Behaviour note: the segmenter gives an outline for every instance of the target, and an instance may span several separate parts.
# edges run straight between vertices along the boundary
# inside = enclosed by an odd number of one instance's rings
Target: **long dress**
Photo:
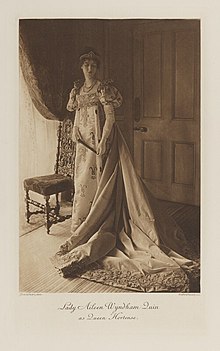
[[[77,141],[76,146],[74,181],[75,192],[73,204],[72,223],[71,230],[72,234],[86,218],[90,210],[101,176],[104,164],[104,157],[98,155],[87,147],[89,146],[95,151],[104,133],[106,140],[109,136],[115,121],[113,108],[120,107],[122,100],[121,94],[113,87],[114,98],[114,102],[109,93],[108,97],[104,90],[106,90],[107,86],[103,86],[97,79],[96,83],[89,92],[84,92],[83,86],[79,89],[79,93],[70,97],[67,107],[70,110],[76,110],[74,123],[74,127],[77,127],[81,135],[81,139],[87,146]]]
[[[191,259],[193,254],[182,230],[166,212],[157,199],[153,197],[136,173],[130,153],[122,135],[115,122],[114,109],[120,106],[122,102],[121,94],[114,86],[97,81],[94,87],[87,93],[83,91],[83,87],[73,89],[67,106],[68,110],[76,110],[74,126],[79,130],[83,144],[76,141],[75,176],[74,181],[75,187],[70,238],[62,245],[60,249],[51,259],[56,268],[66,277],[80,276],[84,278],[130,290],[149,292],[158,292],[165,291],[181,292],[198,291],[199,273],[198,263]],[[104,156],[97,155],[91,148],[96,150],[99,142],[103,135],[107,140],[107,150]]]

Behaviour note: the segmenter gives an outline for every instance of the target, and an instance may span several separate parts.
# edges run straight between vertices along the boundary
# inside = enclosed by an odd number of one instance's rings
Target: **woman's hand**
[[[105,153],[106,149],[106,140],[104,139],[100,141],[97,147],[97,154],[99,155],[103,155]]]
[[[73,141],[76,142],[80,139],[81,139],[81,135],[79,131],[79,128],[77,126],[73,126],[73,130],[72,137]]]

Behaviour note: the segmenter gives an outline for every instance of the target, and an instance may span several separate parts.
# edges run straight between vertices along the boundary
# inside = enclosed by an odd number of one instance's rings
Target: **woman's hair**
[[[85,60],[90,59],[94,61],[97,65],[97,68],[99,68],[100,64],[100,57],[98,53],[92,48],[90,47],[86,47],[82,53],[81,54],[79,58],[80,63],[80,67],[82,66]]]

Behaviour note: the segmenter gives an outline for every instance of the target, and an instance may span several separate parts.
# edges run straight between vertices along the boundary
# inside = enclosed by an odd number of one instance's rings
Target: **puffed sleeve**
[[[113,80],[108,80],[101,83],[98,89],[99,97],[99,99],[103,106],[110,104],[115,108],[117,108],[121,106],[122,102],[122,97],[120,93],[116,87],[112,85]]]
[[[112,85],[112,81],[110,80],[108,81],[102,82],[98,90],[99,95],[99,99],[101,103],[103,106],[105,114],[105,123],[103,129],[102,135],[102,139],[106,140],[109,136],[111,132],[113,125],[115,122],[115,114],[114,109],[120,107],[122,103],[122,97],[120,93],[117,88]]]

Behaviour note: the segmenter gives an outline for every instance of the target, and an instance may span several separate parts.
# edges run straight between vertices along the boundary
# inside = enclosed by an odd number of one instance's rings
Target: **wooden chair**
[[[73,141],[72,140],[72,131],[73,125],[72,120],[67,118],[62,122],[59,123],[57,134],[58,140],[55,169],[55,173],[43,176],[32,177],[24,180],[24,189],[26,194],[25,198],[26,206],[26,219],[29,224],[30,218],[33,214],[44,213],[45,215],[45,224],[48,234],[50,234],[50,227],[54,224],[65,220],[71,217],[71,215],[60,216],[60,205],[59,194],[68,195],[68,200],[72,200],[74,192],[73,185],[74,163],[75,150]],[[30,191],[42,195],[44,199],[44,203],[31,199]],[[55,207],[51,207],[50,202],[50,196],[55,195],[56,199],[56,203]],[[29,210],[31,205],[39,209],[34,211]]]

